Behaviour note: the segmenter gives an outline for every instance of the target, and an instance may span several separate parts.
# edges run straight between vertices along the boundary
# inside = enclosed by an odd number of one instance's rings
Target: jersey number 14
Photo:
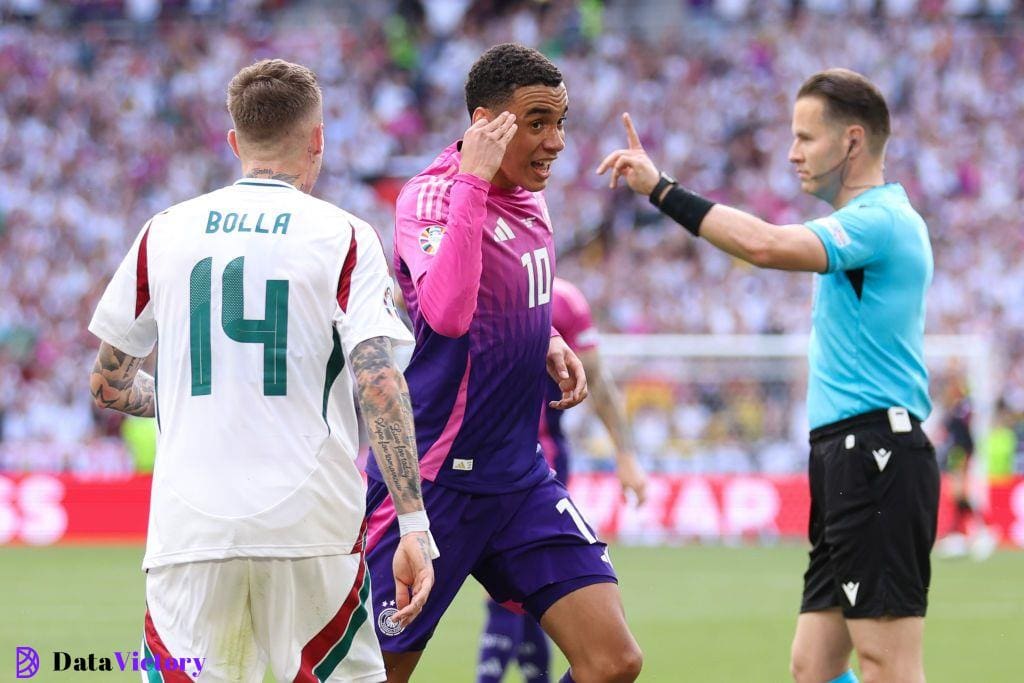
[[[229,338],[240,343],[263,344],[263,394],[270,396],[282,396],[287,394],[287,374],[286,369],[289,284],[287,280],[270,280],[266,281],[265,314],[263,319],[245,319],[243,281],[244,257],[238,257],[229,262],[222,275],[222,328]],[[201,260],[193,267],[190,277],[190,336],[191,392],[193,396],[211,394],[213,374],[211,331],[211,286],[212,256]]]

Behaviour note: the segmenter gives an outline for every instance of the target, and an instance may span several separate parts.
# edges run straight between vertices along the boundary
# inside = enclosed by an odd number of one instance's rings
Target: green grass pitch
[[[747,682],[788,680],[787,662],[805,555],[801,546],[785,544],[773,547],[681,547],[677,548],[615,547],[611,553],[620,577],[628,619],[646,655],[641,681]],[[41,652],[44,668],[34,681],[128,680],[129,674],[49,673],[50,651],[63,650],[75,655],[136,648],[140,640],[143,609],[143,575],[140,570],[141,546],[102,547],[0,548],[0,680],[14,680],[14,650],[17,645],[31,645]],[[986,562],[935,560],[930,612],[925,634],[929,683],[995,683],[1024,681],[1024,552],[1003,551]],[[473,681],[477,639],[483,616],[482,591],[470,581],[451,608],[422,660],[414,680],[443,683]],[[564,669],[564,660],[556,657],[555,681]],[[520,680],[510,672],[506,681]]]

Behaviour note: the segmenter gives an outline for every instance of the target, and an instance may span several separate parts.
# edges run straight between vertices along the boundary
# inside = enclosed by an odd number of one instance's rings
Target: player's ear
[[[227,134],[227,140],[230,147],[233,153],[236,157],[240,159],[240,155],[239,150],[236,132],[234,129],[230,129]]]
[[[309,151],[315,155],[322,154],[325,144],[324,132],[325,128],[323,122],[321,121],[312,129],[309,145]]]
[[[476,107],[471,117],[471,123],[476,124],[479,120],[484,119],[489,122],[494,119],[492,113],[489,108],[481,107]]]
[[[866,139],[866,134],[864,128],[859,125],[855,125],[848,128],[847,135],[848,139],[847,148],[847,156],[854,157],[858,155],[864,150]]]

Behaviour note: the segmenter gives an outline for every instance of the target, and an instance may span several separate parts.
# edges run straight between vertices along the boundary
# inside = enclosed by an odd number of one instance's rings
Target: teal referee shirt
[[[821,239],[828,256],[827,273],[816,276],[809,355],[808,418],[812,429],[863,413],[901,405],[922,421],[931,411],[923,349],[926,292],[932,278],[933,261],[927,226],[911,205],[903,187],[895,182],[867,190],[831,215],[805,223]]]

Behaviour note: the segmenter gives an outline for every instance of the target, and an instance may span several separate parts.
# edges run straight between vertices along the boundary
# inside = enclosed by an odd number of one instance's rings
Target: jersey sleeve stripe
[[[353,228],[348,252],[340,274],[337,290],[337,300],[339,305],[343,312],[347,312],[349,296],[350,295],[352,274],[355,268],[357,260],[357,244],[354,226]]]
[[[150,293],[148,277],[148,244],[149,226],[148,223],[140,242],[137,258],[136,269],[136,288],[135,317],[137,320],[150,301]]]
[[[416,220],[422,220],[424,215],[424,203],[426,195],[431,184],[430,180],[421,184],[417,194],[416,215]]]

